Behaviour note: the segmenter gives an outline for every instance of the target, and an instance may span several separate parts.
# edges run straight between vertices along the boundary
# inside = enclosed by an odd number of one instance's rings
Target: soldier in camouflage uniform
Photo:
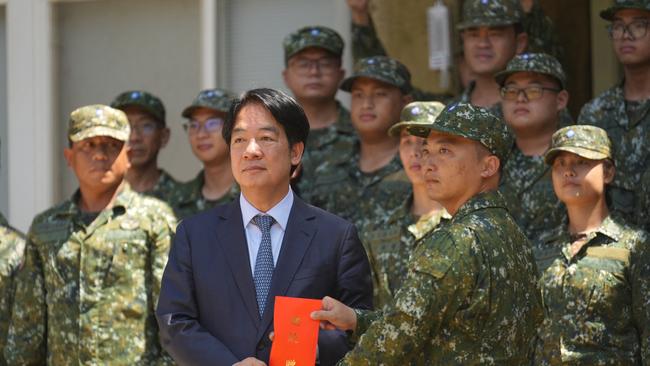
[[[538,53],[542,52],[550,54],[560,59],[563,54],[563,49],[559,43],[555,27],[551,19],[545,15],[541,7],[540,0],[521,0],[523,15],[522,22],[524,30],[528,35],[529,40],[528,51]],[[379,55],[385,55],[387,54],[383,45],[378,37],[368,9],[368,4],[369,0],[347,0],[351,13],[352,52],[355,61],[359,59]]]
[[[23,263],[24,258],[25,240],[23,234],[10,227],[3,215],[0,213],[0,365],[6,365],[3,353],[10,321],[15,288],[15,275]]]
[[[650,72],[650,36],[647,25],[650,21],[650,0],[616,0],[613,6],[601,12],[601,17],[611,22],[609,29],[615,52],[623,68],[624,78],[619,84],[602,93],[583,107],[578,118],[578,123],[594,125],[605,129],[613,142],[613,159],[616,165],[617,171],[614,181],[608,188],[608,198],[610,202],[610,209],[617,212],[633,222],[639,219],[633,210],[638,199],[637,191],[641,181],[641,176],[650,166],[650,123],[650,82],[647,76]]]
[[[412,185],[412,195],[395,209],[381,216],[372,218],[367,226],[359,230],[360,237],[365,247],[371,266],[373,282],[374,306],[379,309],[393,300],[394,295],[399,288],[406,275],[408,261],[417,241],[443,221],[448,221],[450,216],[439,203],[429,198],[423,172],[422,151],[424,138],[409,134],[406,128],[411,125],[432,124],[445,106],[438,102],[412,102],[402,110],[401,121],[389,129],[389,135],[400,137],[399,155],[406,174]]]
[[[541,328],[534,364],[543,365],[575,364],[586,365],[650,365],[650,261],[650,241],[647,233],[625,224],[624,220],[609,212],[604,193],[605,187],[615,175],[610,142],[605,131],[595,126],[571,126],[557,131],[553,136],[552,148],[547,152],[546,161],[552,166],[554,187],[558,196],[567,206],[568,222],[560,227],[547,240],[548,255],[540,282],[546,319]]]
[[[102,105],[89,105],[71,112],[68,130],[70,146],[64,150],[65,158],[79,180],[79,190],[68,200],[36,216],[28,233],[24,267],[17,274],[15,300],[4,356],[10,365],[42,364],[55,365],[73,364],[90,365],[107,363],[137,365],[167,364],[171,359],[161,351],[154,311],[176,221],[170,208],[161,201],[134,193],[123,178],[129,166],[127,141],[130,133],[129,123],[124,112]]]
[[[438,200],[453,216],[451,221],[428,233],[419,243],[412,255],[407,276],[390,307],[382,312],[353,310],[328,297],[323,299],[323,310],[312,313],[312,318],[327,322],[325,326],[351,330],[360,337],[356,347],[342,360],[341,365],[522,365],[527,363],[533,338],[541,318],[541,304],[536,284],[536,269],[529,242],[509,214],[497,189],[499,177],[500,162],[505,160],[513,142],[508,126],[485,109],[465,103],[449,105],[432,125],[407,127],[410,133],[428,138],[424,151],[425,173],[431,198]]]
[[[283,75],[284,82],[304,109],[310,124],[310,132],[306,143],[296,188],[302,198],[309,201],[316,168],[324,161],[350,158],[357,139],[350,120],[350,112],[335,99],[338,87],[344,76],[344,71],[341,67],[344,44],[343,40],[337,32],[324,26],[307,26],[289,34],[284,40],[285,69]]]
[[[221,134],[223,124],[227,115],[231,102],[235,97],[232,93],[221,89],[207,89],[200,92],[191,104],[182,113],[182,117],[189,119],[184,125],[193,153],[203,164],[203,168],[194,179],[181,185],[172,196],[171,203],[179,220],[220,204],[229,202],[238,196],[239,190],[232,175],[228,147]]]
[[[180,185],[169,173],[158,167],[158,155],[160,151],[169,142],[170,130],[166,125],[164,105],[160,99],[154,95],[145,91],[128,91],[120,94],[111,102],[111,107],[122,110],[126,114],[132,131],[129,138],[131,167],[127,173],[126,179],[134,191],[148,195],[168,202],[171,195]]]
[[[387,136],[389,128],[399,121],[401,109],[410,101],[410,74],[404,65],[393,59],[381,56],[360,60],[355,66],[353,75],[343,81],[341,89],[351,93],[351,109],[352,123],[359,137],[359,142],[355,144],[352,155],[326,161],[318,167],[312,188],[312,203],[353,222],[361,229],[369,218],[377,216],[400,205],[410,195],[410,185],[400,162],[398,154],[399,138]]]
[[[499,187],[505,198],[510,212],[536,249],[537,241],[543,233],[561,226],[564,217],[565,209],[554,193],[549,166],[544,161],[544,155],[550,146],[553,133],[558,129],[561,111],[565,109],[570,95],[566,90],[566,77],[558,60],[547,54],[526,53],[517,56],[509,62],[507,69],[497,74],[496,79],[501,86],[502,106],[505,121],[512,129],[515,135],[515,144],[504,167]]]

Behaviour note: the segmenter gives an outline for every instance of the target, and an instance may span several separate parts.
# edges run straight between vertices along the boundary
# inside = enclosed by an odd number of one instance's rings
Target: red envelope
[[[321,300],[276,296],[274,308],[274,340],[272,346],[269,366],[315,366],[318,336],[319,322],[310,318],[311,313],[322,308]]]

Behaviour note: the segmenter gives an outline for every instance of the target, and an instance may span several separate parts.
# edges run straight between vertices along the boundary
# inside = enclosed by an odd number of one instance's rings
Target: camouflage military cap
[[[193,101],[191,105],[185,108],[182,113],[182,116],[186,118],[190,118],[192,113],[199,108],[206,108],[216,110],[224,113],[228,113],[232,100],[236,98],[236,96],[228,91],[216,88],[214,89],[210,89],[202,90]]]
[[[285,64],[292,56],[305,49],[311,47],[316,47],[324,49],[339,57],[343,54],[344,42],[341,36],[334,30],[330,28],[322,26],[306,26],[292,33],[285,37],[283,44],[285,55]]]
[[[574,125],[561,128],[553,134],[551,147],[547,152],[545,156],[545,160],[547,164],[552,164],[554,160],[560,152],[565,151],[570,152],[585,158],[593,160],[612,159],[612,145],[606,131],[598,127],[590,125]]]
[[[81,107],[73,111],[70,115],[68,130],[68,137],[73,142],[77,142],[87,138],[98,136],[108,136],[123,141],[127,141],[130,134],[130,128],[127,117],[121,110],[115,109],[105,105],[95,104]]]
[[[120,94],[112,101],[110,106],[117,109],[123,110],[128,107],[132,106],[141,108],[159,121],[165,124],[165,109],[163,103],[157,96],[145,91],[127,91]]]
[[[377,80],[399,88],[405,94],[409,94],[412,88],[411,83],[411,76],[406,66],[395,59],[385,56],[371,56],[373,57],[364,58],[360,60],[355,64],[353,74],[342,82],[340,89],[350,92],[353,84],[356,79],[360,77],[364,77]]]
[[[615,15],[619,10],[628,9],[637,9],[641,10],[650,11],[650,0],[615,0],[612,6],[600,12],[600,17],[606,20],[612,21]]]
[[[523,17],[523,11],[519,0],[466,0],[463,5],[462,14],[462,20],[456,27],[461,30],[473,27],[488,26],[504,26],[517,24],[521,24]]]
[[[389,129],[388,134],[393,137],[398,136],[403,128],[410,126],[428,125],[433,124],[441,112],[445,107],[445,105],[439,102],[412,102],[404,107],[401,113],[400,122],[394,125]]]
[[[514,137],[509,128],[503,120],[497,117],[484,108],[463,102],[459,102],[447,106],[442,111],[434,123],[407,126],[409,133],[426,138],[432,130],[469,139],[480,143],[486,147],[490,152],[498,157],[503,165],[507,158],[514,142]]]
[[[495,78],[498,84],[502,86],[505,84],[507,78],[512,75],[519,72],[531,72],[546,75],[552,77],[558,81],[562,89],[566,89],[566,76],[560,63],[555,57],[544,53],[527,53],[518,55],[509,62],[506,69],[496,74]]]

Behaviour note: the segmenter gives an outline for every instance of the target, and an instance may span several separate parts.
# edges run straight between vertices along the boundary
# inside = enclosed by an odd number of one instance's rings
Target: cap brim
[[[609,21],[613,20],[616,13],[617,12],[624,9],[635,9],[642,10],[650,12],[650,9],[647,8],[643,6],[621,5],[616,5],[608,8],[600,12],[600,17],[605,20]]]
[[[159,115],[158,113],[155,109],[139,103],[125,103],[123,104],[115,105],[111,105],[112,108],[114,108],[122,110],[128,107],[135,107],[139,108],[143,110],[149,114],[163,123],[165,123],[165,119],[164,116]]]
[[[457,24],[456,29],[459,30],[464,30],[469,28],[485,26],[492,26],[496,27],[503,26],[507,26],[522,23],[519,21],[513,21],[491,22],[483,22],[478,19],[473,21],[467,21]]]
[[[341,57],[342,55],[342,50],[335,49],[334,47],[328,47],[321,44],[306,44],[290,53],[285,55],[285,61],[288,61],[289,59],[297,54],[302,51],[308,48],[317,48],[322,49],[328,52],[337,57]]]
[[[129,138],[130,130],[117,130],[112,128],[100,126],[96,126],[79,132],[73,135],[70,135],[69,138],[72,142],[77,142],[89,138],[99,136],[104,136],[114,138],[118,140],[126,142]]]
[[[557,147],[551,149],[546,152],[544,159],[547,165],[551,165],[559,153],[564,152],[569,152],[590,160],[601,160],[611,158],[611,157],[604,153],[584,148],[578,147]]]
[[[379,81],[395,87],[401,90],[405,94],[407,94],[411,91],[408,91],[391,81],[373,74],[369,75],[365,74],[356,74],[345,79],[344,79],[339,88],[340,89],[347,92],[351,92],[352,86],[355,80],[362,77],[371,79]]]
[[[564,82],[553,75],[546,73],[530,70],[515,69],[511,70],[504,70],[495,74],[494,78],[497,83],[502,87],[504,86],[507,79],[514,74],[522,72],[533,73],[542,75],[550,77],[555,80],[559,83],[561,88],[564,89],[565,87]]]
[[[388,135],[392,137],[396,137],[400,135],[402,130],[403,129],[411,125],[412,125],[412,123],[403,121],[397,123],[390,127],[388,131]]]

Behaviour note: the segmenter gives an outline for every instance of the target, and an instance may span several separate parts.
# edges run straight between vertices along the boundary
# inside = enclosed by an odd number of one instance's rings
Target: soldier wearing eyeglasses
[[[618,171],[613,181],[608,187],[608,199],[610,203],[610,209],[635,222],[643,218],[635,214],[635,203],[638,199],[641,176],[650,166],[650,126],[650,36],[647,31],[650,20],[650,0],[616,0],[613,5],[600,13],[600,17],[610,22],[608,29],[615,53],[622,66],[624,76],[623,80],[585,105],[582,110],[578,119],[578,123],[595,125],[606,130],[613,143],[613,159]]]
[[[203,168],[194,179],[182,185],[174,194],[171,201],[172,206],[179,220],[213,207],[218,204],[230,202],[239,192],[232,175],[228,147],[221,132],[231,102],[235,97],[230,92],[220,89],[207,89],[200,92],[191,104],[183,110],[182,116],[187,119],[183,126],[188,135],[188,139],[193,153],[203,164]]]
[[[293,176],[299,176],[297,189],[303,198],[310,201],[315,172],[318,166],[328,161],[346,158],[352,153],[352,147],[357,139],[351,124],[349,111],[336,99],[336,93],[345,73],[341,66],[344,41],[335,30],[323,26],[306,26],[286,36],[283,42],[285,61],[285,67],[282,74],[285,83],[306,113],[310,126],[310,130],[300,168]]]
[[[131,129],[128,142],[130,147],[129,155],[131,166],[126,175],[126,179],[134,191],[158,198],[168,203],[172,193],[178,188],[180,183],[164,170],[158,166],[158,157],[160,150],[166,146],[170,137],[170,130],[166,125],[165,114],[165,108],[160,98],[146,91],[127,91],[118,95],[110,105],[114,108],[122,110],[127,116]]]
[[[561,225],[565,209],[554,193],[550,173],[550,167],[544,163],[544,155],[550,146],[553,133],[560,127],[561,115],[569,100],[569,94],[566,89],[566,77],[561,65],[555,57],[541,53],[528,53],[517,56],[509,62],[506,69],[496,75],[496,81],[501,87],[501,103],[504,119],[515,133],[515,143],[512,147],[501,177],[500,188],[506,200],[508,208],[519,225],[535,247],[541,237]],[[536,260],[541,261],[546,257],[541,251],[535,250]]]

